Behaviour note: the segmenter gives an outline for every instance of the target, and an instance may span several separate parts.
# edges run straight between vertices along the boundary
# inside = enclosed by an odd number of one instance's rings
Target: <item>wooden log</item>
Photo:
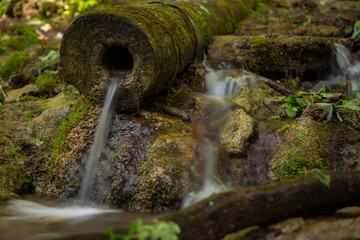
[[[336,210],[348,206],[360,205],[360,171],[353,171],[351,172],[331,172],[331,188],[329,189],[323,184],[312,174],[308,174],[282,182],[273,183],[261,186],[240,189],[229,192],[214,195],[193,206],[163,218],[166,221],[173,221],[180,225],[181,231],[178,239],[189,240],[197,239],[218,240],[230,233],[236,232],[247,227],[267,223],[273,223],[291,217],[313,215],[320,212]],[[95,230],[90,232],[71,233],[73,234],[65,235],[60,239],[79,239],[83,240],[88,239],[109,239],[101,231]],[[117,233],[127,234],[128,227],[122,226],[113,230]]]
[[[143,100],[161,92],[169,86],[169,82],[193,60],[199,41],[206,47],[210,42],[213,34],[225,34],[232,33],[237,23],[246,16],[249,11],[255,7],[258,0],[197,0],[190,3],[174,1],[172,6],[159,3],[141,6],[130,6],[115,8],[102,12],[85,14],[73,22],[64,35],[60,50],[63,78],[67,82],[72,84],[81,92],[98,101],[103,98],[106,87],[112,77],[119,81],[119,87],[116,94],[116,110],[123,111],[136,111]],[[200,34],[197,40],[196,28]],[[195,23],[196,29],[191,23]]]
[[[204,239],[209,240],[214,239],[220,239],[228,234],[250,226],[261,224],[269,222],[273,222],[294,216],[303,216],[326,210],[327,211],[360,204],[360,171],[352,172],[331,172],[331,189],[329,189],[318,180],[314,175],[310,174],[305,175],[283,182],[274,183],[262,186],[241,189],[230,192],[215,195],[187,209],[178,212],[166,218],[179,224],[181,230],[180,239]]]

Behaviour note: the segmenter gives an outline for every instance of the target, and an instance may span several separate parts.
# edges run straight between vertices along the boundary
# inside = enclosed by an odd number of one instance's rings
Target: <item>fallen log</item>
[[[63,79],[74,86],[83,93],[98,101],[102,99],[110,79],[116,79],[120,82],[116,95],[116,111],[136,111],[139,107],[142,100],[161,92],[169,86],[169,82],[193,60],[196,52],[202,51],[203,46],[207,46],[210,42],[213,34],[228,34],[233,32],[236,25],[240,20],[245,18],[249,11],[255,7],[259,0],[198,0],[190,2],[180,2],[173,0],[174,5],[157,2],[141,6],[130,6],[115,8],[102,12],[86,14],[74,21],[64,35],[61,45],[60,53],[63,70]]]
[[[340,209],[347,206],[354,206],[360,204],[360,171],[354,171],[350,172],[331,172],[331,189],[321,183],[313,174],[308,174],[282,182],[278,182],[261,186],[240,189],[229,192],[214,195],[186,209],[162,218],[166,221],[173,221],[180,225],[181,231],[178,239],[191,240],[195,239],[218,240],[230,233],[236,232],[247,227],[267,223],[273,223],[291,217],[313,215],[325,211],[330,211]],[[83,240],[88,239],[109,239],[102,232],[94,230],[93,232],[80,233],[64,236],[60,239],[79,239]],[[123,226],[114,230],[117,233],[127,234],[127,227]]]
[[[360,204],[360,171],[352,172],[331,172],[331,190],[324,185],[312,174],[307,174],[291,180],[269,184],[262,186],[241,189],[225,193],[215,195],[187,209],[178,212],[166,218],[179,224],[181,230],[180,239],[204,239],[208,240],[213,239],[220,239],[228,234],[250,226],[276,221],[295,216],[304,216],[326,210],[327,211]]]

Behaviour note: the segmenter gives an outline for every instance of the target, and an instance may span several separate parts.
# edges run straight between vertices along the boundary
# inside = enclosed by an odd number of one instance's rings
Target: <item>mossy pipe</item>
[[[178,1],[169,1],[169,3],[176,5],[182,9],[186,14],[173,7],[163,4],[155,4],[139,6],[130,6],[115,8],[103,12],[89,13],[84,15],[75,20],[64,35],[61,45],[60,54],[64,80],[73,85],[81,92],[99,102],[103,99],[106,87],[111,78],[119,78],[119,87],[116,94],[115,107],[117,111],[136,111],[143,100],[160,92],[168,86],[170,81],[192,61],[196,51],[197,41],[194,29],[189,18],[189,16],[198,28],[205,46],[210,43],[212,35],[232,33],[237,23],[247,15],[256,5],[258,0],[196,0],[191,3]]]

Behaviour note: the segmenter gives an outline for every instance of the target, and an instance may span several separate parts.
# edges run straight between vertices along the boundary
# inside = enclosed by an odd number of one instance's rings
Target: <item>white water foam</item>
[[[335,53],[336,59],[336,63],[340,71],[340,73],[333,72],[327,79],[316,84],[312,90],[316,91],[324,85],[326,86],[340,82],[340,81],[345,82],[347,81],[346,72],[348,72],[350,82],[352,87],[352,91],[359,91],[360,85],[360,62],[353,58],[349,50],[344,46],[340,44],[335,43],[335,47],[336,49]]]
[[[30,221],[32,222],[48,220],[57,220],[68,221],[72,223],[77,223],[105,213],[109,213],[120,212],[119,210],[109,209],[103,209],[94,207],[86,206],[75,206],[53,207],[47,206],[31,201],[15,199],[8,201],[8,205],[7,205],[5,210],[10,216],[2,218],[7,220],[24,221]]]

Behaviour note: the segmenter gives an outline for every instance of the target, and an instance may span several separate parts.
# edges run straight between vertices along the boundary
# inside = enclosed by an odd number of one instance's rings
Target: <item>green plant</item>
[[[13,146],[9,148],[9,152],[14,155],[18,155],[20,150],[21,150],[20,146],[14,146],[16,147]]]
[[[4,17],[6,14],[8,10],[9,5],[10,7],[11,0],[2,0],[0,3],[0,18]]]
[[[12,48],[17,50],[21,50],[26,48],[32,43],[34,43],[37,39],[36,35],[34,36],[35,35],[21,36],[23,35],[19,36],[15,35],[17,36],[13,36],[6,41],[6,45]]]
[[[316,168],[321,169],[325,169],[324,162],[324,158],[318,157],[312,161],[311,162],[308,158],[303,155],[299,153],[296,153],[295,156],[284,163],[282,165],[276,164],[273,168],[276,174],[283,177],[284,178],[292,178],[306,173],[307,169],[312,169]]]
[[[155,219],[152,223],[144,225],[141,218],[139,218],[131,224],[128,230],[128,234],[116,234],[111,230],[105,230],[103,233],[110,237],[110,240],[114,240],[118,239],[127,240],[135,239],[144,240],[148,239],[153,240],[175,240],[179,239],[177,235],[181,232],[179,225],[171,221],[167,222],[160,220]]]
[[[40,91],[44,91],[49,88],[52,87],[56,86],[56,84],[60,81],[53,76],[49,74],[45,73],[38,77],[38,78],[35,83]]]
[[[0,63],[0,77],[7,79],[12,75],[19,73],[20,73],[25,65],[29,60],[29,56],[27,52],[23,51],[14,51],[10,56]]]
[[[84,99],[86,100],[82,101],[76,106],[74,111],[70,113],[67,117],[62,119],[62,121],[60,125],[57,129],[58,135],[54,142],[51,152],[51,156],[48,161],[48,167],[50,171],[56,172],[55,165],[54,161],[59,153],[63,146],[63,142],[70,131],[74,125],[80,121],[84,116],[87,111],[92,105],[91,101],[88,100],[88,99]]]
[[[4,105],[5,103],[5,96],[3,92],[2,92],[0,88],[0,107]]]
[[[313,169],[309,172],[312,174],[316,176],[319,181],[330,189],[331,187],[330,188],[331,179],[331,175],[327,172],[325,170],[319,169],[315,168],[317,169]]]
[[[217,181],[218,183],[222,185],[224,193],[225,192],[229,191],[228,190],[228,187],[221,181],[219,177],[212,173],[211,176],[211,177]]]
[[[323,107],[327,115],[327,121],[331,122],[332,121],[337,120],[343,122],[342,118],[336,108],[341,106],[338,105],[338,106],[333,103],[324,102],[316,103],[314,99],[321,101],[335,97],[334,96],[331,89],[332,88],[324,87],[319,90],[319,91],[315,93],[311,93],[303,91],[296,92],[294,96],[283,96],[279,97],[279,100],[284,103],[280,107],[286,108],[287,116],[291,118],[295,118],[299,109],[314,104]],[[352,102],[347,104],[351,105],[355,103]],[[342,106],[344,109],[345,105]]]
[[[356,38],[360,33],[360,20],[357,20],[354,25],[353,29],[353,33],[351,37],[352,38]]]
[[[23,114],[22,113],[22,117],[27,121],[30,121],[36,117],[39,116],[42,110],[38,109],[40,110],[36,110],[34,113],[34,111],[30,111],[26,112]]]

